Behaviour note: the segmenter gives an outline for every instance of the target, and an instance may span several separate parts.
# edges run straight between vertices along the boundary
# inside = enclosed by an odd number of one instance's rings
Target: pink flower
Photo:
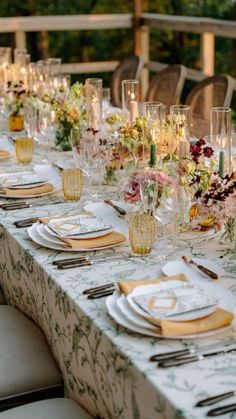
[[[137,173],[138,172],[134,172],[124,190],[124,199],[129,202],[134,203],[138,202],[141,198],[140,191],[140,187],[145,181],[149,181],[151,180],[157,183],[159,183],[163,185],[170,184],[175,184],[176,182],[170,177],[164,173],[162,172],[158,172],[150,168],[146,168],[141,171]]]

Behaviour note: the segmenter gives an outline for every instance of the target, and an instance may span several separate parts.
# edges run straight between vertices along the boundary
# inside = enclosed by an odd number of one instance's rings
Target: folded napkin
[[[64,243],[65,241],[65,247],[71,247],[71,248],[80,250],[81,249],[90,249],[102,247],[110,246],[118,244],[123,243],[126,239],[125,235],[115,231],[112,231],[112,232],[106,235],[99,237],[95,238],[81,239],[76,239],[60,238]]]
[[[0,158],[6,158],[10,156],[10,155],[9,151],[4,149],[0,149]]]
[[[188,281],[187,277],[183,274],[179,274],[177,275],[173,275],[171,276],[145,280],[129,281],[119,281],[118,283],[121,293],[127,295],[131,293],[135,287],[143,285],[152,284],[156,284],[161,282],[173,280],[177,280],[181,281],[188,282]]]
[[[181,336],[200,333],[209,331],[217,329],[225,326],[230,325],[234,318],[234,315],[230,312],[226,310],[219,307],[211,314],[203,318],[189,321],[172,321],[164,319],[157,319],[143,316],[145,319],[157,327],[157,329],[153,329],[153,331],[165,337]],[[184,274],[181,274],[168,277],[164,277],[152,280],[134,281],[127,281],[129,282],[121,281],[118,283],[120,291],[127,295],[137,286],[149,284],[153,284],[158,283],[162,281],[177,280],[184,281],[188,281]]]
[[[113,231],[105,235],[94,238],[81,239],[81,236],[76,239],[61,237],[57,236],[62,242],[62,246],[80,250],[83,249],[90,249],[102,247],[110,246],[123,243],[126,239],[125,235],[115,231]],[[53,219],[65,218],[65,215],[54,217],[49,217],[41,218],[39,221],[46,225]],[[84,214],[85,215],[91,215],[91,212],[81,212],[80,215]],[[67,214],[68,218],[70,216]]]
[[[18,188],[11,189],[6,187],[4,188],[3,189],[5,193],[4,194],[5,196],[9,196],[9,197],[17,195],[22,195],[26,196],[35,195],[35,196],[54,191],[54,187],[52,184],[48,183],[45,184],[37,187],[36,186],[31,188],[24,189]]]

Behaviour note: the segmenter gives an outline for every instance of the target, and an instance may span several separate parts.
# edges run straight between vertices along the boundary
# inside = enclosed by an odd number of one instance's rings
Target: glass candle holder
[[[154,217],[150,214],[143,212],[139,213],[135,213],[131,214],[129,224],[129,240],[131,249],[134,256],[143,256],[150,253],[154,246],[156,239],[157,223]]]
[[[18,163],[24,164],[28,164],[32,161],[33,155],[33,139],[29,137],[22,137],[20,138],[16,138],[15,142],[16,156]]]
[[[219,172],[221,177],[225,177],[225,174],[230,173],[232,169],[232,143],[231,120],[231,109],[224,107],[216,107],[211,109],[210,120],[210,137],[211,143],[217,146],[219,150]]]
[[[99,78],[89,78],[85,80],[86,100],[86,111],[87,115],[88,127],[93,129],[93,130],[97,131],[101,128],[102,118],[102,96],[103,80]]]
[[[80,198],[82,193],[83,183],[83,173],[81,169],[77,168],[73,168],[69,169],[64,169],[62,172],[62,187],[64,198],[65,200],[74,201],[78,201]]]
[[[129,113],[130,123],[134,123],[136,118],[137,116],[138,118],[138,104],[140,100],[140,84],[138,80],[123,80],[122,83],[122,108],[128,115]]]
[[[170,107],[170,117],[171,139],[171,147],[173,154],[176,150],[179,160],[185,157],[189,157],[190,142],[190,138],[191,116],[190,112],[192,107],[185,105],[174,105]]]

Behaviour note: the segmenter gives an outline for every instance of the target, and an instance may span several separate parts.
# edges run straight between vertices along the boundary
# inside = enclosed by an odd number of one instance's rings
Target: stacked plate
[[[117,246],[125,241],[126,237],[121,233],[114,231],[114,226],[105,222],[104,220],[90,213],[75,214],[69,214],[65,216],[43,219],[39,222],[33,224],[28,230],[28,235],[34,242],[50,249],[68,251],[90,251],[104,249]]]
[[[7,174],[0,175],[0,197],[7,197],[15,199],[26,198],[32,198],[46,195],[59,191],[61,186],[60,182],[60,178],[56,171],[52,169],[50,165],[36,165],[32,171],[25,171]]]
[[[131,293],[127,295],[122,294],[118,291],[106,299],[106,306],[109,314],[118,324],[134,332],[149,336],[154,336],[160,338],[176,339],[185,338],[198,338],[212,335],[223,331],[229,328],[233,317],[231,314],[235,307],[236,299],[230,292],[218,284],[210,283],[193,283],[176,280],[170,280],[158,283],[136,286]],[[181,322],[190,322],[192,331],[194,331],[194,321],[202,320],[203,322],[207,321],[214,312],[219,314],[219,309],[227,310],[227,315],[232,317],[227,326],[207,330],[202,332],[187,334],[176,334],[176,327],[179,330],[186,330],[182,327]],[[165,323],[172,327],[173,333],[166,336],[163,332]]]

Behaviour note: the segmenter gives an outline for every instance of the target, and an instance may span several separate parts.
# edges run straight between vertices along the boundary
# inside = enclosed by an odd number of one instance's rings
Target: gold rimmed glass
[[[82,193],[83,183],[83,173],[81,169],[77,168],[71,168],[67,169],[62,170],[62,187],[64,198],[65,200],[72,201],[79,201],[80,198]]]

